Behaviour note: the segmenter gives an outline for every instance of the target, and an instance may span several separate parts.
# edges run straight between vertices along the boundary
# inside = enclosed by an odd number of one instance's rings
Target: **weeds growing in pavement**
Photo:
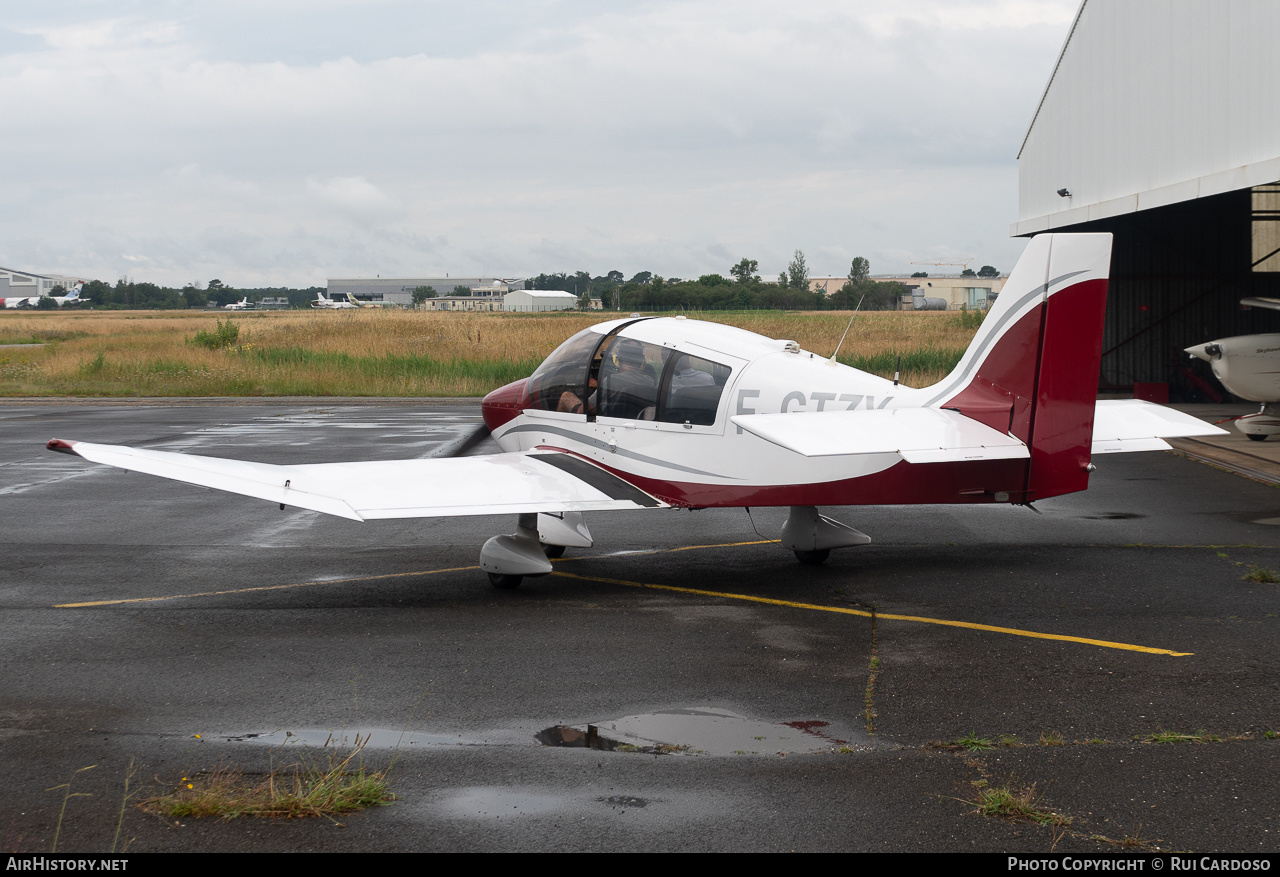
[[[324,753],[315,758],[306,753],[300,761],[272,769],[266,776],[248,774],[237,768],[224,768],[183,778],[172,792],[144,800],[140,805],[144,810],[173,818],[188,817],[216,817],[231,819],[245,816],[262,817],[330,817],[390,803],[396,798],[390,790],[386,770],[369,770],[361,762],[361,753],[370,738],[366,737],[358,740],[350,752],[343,754],[326,745]]]
[[[1270,569],[1253,563],[1242,578],[1246,581],[1257,583],[1280,583],[1280,575]]]
[[[1046,826],[1063,827],[1071,824],[1071,818],[1056,812],[1043,805],[1042,796],[1037,795],[1035,782],[1025,786],[1009,784],[992,787],[985,778],[973,782],[975,797],[966,802],[975,806],[975,813],[1017,821],[1024,821]]]

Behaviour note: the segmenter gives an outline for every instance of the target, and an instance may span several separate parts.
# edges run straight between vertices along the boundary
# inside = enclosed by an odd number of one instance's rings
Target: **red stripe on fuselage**
[[[884,470],[866,476],[805,484],[777,485],[718,484],[674,481],[640,476],[559,447],[539,446],[538,450],[551,450],[571,454],[600,467],[668,504],[692,508],[722,507],[812,505],[817,506],[844,505],[964,504],[996,502],[995,493],[1008,493],[1007,502],[1021,502],[1026,463],[1021,459],[912,464],[902,461]]]

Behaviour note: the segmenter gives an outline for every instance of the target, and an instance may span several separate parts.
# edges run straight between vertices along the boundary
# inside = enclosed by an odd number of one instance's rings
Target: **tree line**
[[[791,261],[775,282],[765,282],[758,272],[758,261],[744,257],[728,270],[729,277],[716,273],[702,275],[696,279],[666,278],[644,270],[626,281],[621,271],[611,271],[604,275],[593,277],[586,272],[541,274],[526,281],[526,287],[539,290],[561,290],[600,299],[606,309],[627,311],[776,309],[787,310],[876,310],[897,309],[903,296],[909,294],[907,286],[899,282],[879,282],[870,279],[870,262],[863,257],[853,258],[846,281],[836,290],[810,290],[810,274],[803,251],[796,250]]]
[[[697,279],[667,278],[644,270],[627,279],[617,269],[595,277],[587,271],[544,273],[525,280],[525,289],[567,291],[579,297],[582,308],[598,297],[605,309],[632,311],[697,310],[896,310],[910,289],[903,283],[871,280],[871,265],[865,257],[854,257],[844,282],[836,289],[811,291],[809,267],[802,251],[796,250],[790,263],[774,282],[765,282],[758,272],[758,261],[745,257],[728,269],[728,277],[717,273],[700,275]],[[325,288],[232,288],[216,278],[203,289],[192,283],[180,289],[121,280],[114,285],[97,280],[86,283],[80,295],[95,306],[110,309],[170,309],[203,308],[212,303],[219,307],[247,298],[256,302],[267,296],[287,298],[291,307],[307,307]],[[419,286],[411,292],[415,304],[438,295],[470,295],[470,288],[462,286],[440,292],[429,286]],[[986,264],[976,272],[966,268],[962,276],[999,277],[999,270]],[[926,278],[926,272],[917,272],[913,277]]]
[[[203,290],[192,283],[180,289],[144,282],[133,282],[122,279],[113,284],[98,280],[85,283],[80,296],[96,307],[107,309],[172,309],[205,308],[210,302],[219,307],[239,301],[247,296],[252,301],[259,301],[265,297],[283,297],[288,299],[291,307],[308,307],[325,288],[315,287],[296,289],[283,287],[269,288],[234,288],[224,285],[220,279],[211,280]]]

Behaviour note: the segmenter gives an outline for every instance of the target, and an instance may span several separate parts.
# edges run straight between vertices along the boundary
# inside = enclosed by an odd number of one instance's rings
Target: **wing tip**
[[[73,447],[78,443],[74,441],[69,441],[53,438],[48,441],[46,448],[51,451],[74,455],[80,455]]]

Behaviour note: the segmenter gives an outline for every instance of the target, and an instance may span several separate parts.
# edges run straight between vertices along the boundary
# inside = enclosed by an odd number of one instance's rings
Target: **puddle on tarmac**
[[[408,731],[392,729],[344,730],[324,730],[314,729],[292,730],[279,729],[271,732],[224,736],[217,738],[230,742],[259,744],[276,747],[287,746],[298,746],[308,748],[332,747],[339,749],[350,749],[360,745],[369,750],[408,748],[420,748],[432,746],[474,745],[480,741],[466,739],[459,735],[429,734],[418,731]]]
[[[543,745],[658,754],[761,755],[831,752],[845,748],[867,749],[871,745],[861,734],[857,740],[848,732],[836,735],[827,721],[809,720],[780,723],[754,720],[723,709],[707,708],[687,708],[626,717],[579,726],[552,726],[534,736]]]
[[[635,816],[691,821],[705,814],[705,800],[700,800],[697,808],[682,806],[678,795],[674,801],[669,793],[657,798],[623,794],[589,797],[578,794],[566,794],[543,788],[473,786],[443,791],[433,808],[443,816],[454,818],[494,820],[548,817],[562,819],[570,816],[593,820],[601,819],[603,809],[607,809],[611,817]]]
[[[486,787],[471,787],[453,792],[444,803],[444,809],[447,814],[455,817],[494,818],[544,815],[557,813],[570,806],[571,800],[563,796],[539,791]]]
[[[631,716],[579,726],[556,725],[533,735],[541,745],[658,754],[739,755],[797,754],[869,749],[883,744],[875,743],[859,730],[836,729],[823,720],[800,720],[782,723],[755,720],[720,708],[685,708]],[[350,750],[360,746],[372,752],[461,746],[528,745],[528,730],[509,729],[484,732],[440,734],[398,729],[279,729],[272,731],[222,735],[206,739],[271,747]]]

